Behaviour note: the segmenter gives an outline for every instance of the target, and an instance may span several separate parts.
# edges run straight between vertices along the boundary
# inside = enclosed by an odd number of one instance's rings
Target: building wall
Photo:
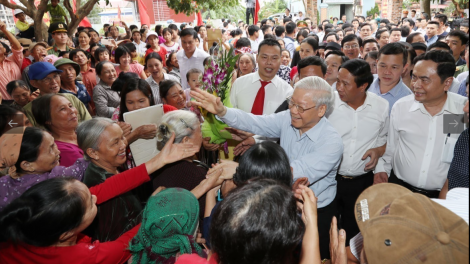
[[[6,7],[0,4],[0,20],[5,22],[7,29],[11,28],[15,26],[12,9]]]
[[[177,14],[167,6],[166,0],[143,0],[143,1],[147,8],[149,17],[151,22],[155,23],[160,22],[165,22],[171,19],[177,23],[190,22],[194,22],[195,18],[194,15],[189,17],[182,13]]]

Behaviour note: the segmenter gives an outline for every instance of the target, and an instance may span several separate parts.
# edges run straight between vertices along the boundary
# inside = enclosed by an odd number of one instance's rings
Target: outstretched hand
[[[173,132],[172,134],[168,141],[165,145],[164,147],[159,154],[162,158],[162,161],[164,165],[173,163],[182,159],[194,156],[199,150],[199,147],[192,145],[194,144],[186,143],[182,143],[174,144],[175,135]]]
[[[297,189],[295,193],[295,197],[299,200],[297,204],[298,209],[302,212],[302,219],[306,226],[311,226],[317,229],[317,199],[314,194],[312,190],[306,186],[300,185],[298,189]]]
[[[226,111],[225,107],[221,101],[221,98],[215,96],[207,92],[200,89],[196,89],[191,91],[190,94],[192,98],[196,99],[196,101],[192,101],[190,105],[195,106],[201,107],[205,109],[209,112],[216,115],[221,116],[221,117],[225,115]]]
[[[233,179],[233,175],[236,173],[236,169],[237,169],[239,165],[237,162],[226,160],[220,160],[222,161],[218,164],[213,165],[213,167],[209,170],[207,174],[209,175],[217,171],[222,169],[223,171],[221,176],[220,177],[221,179],[228,180]]]

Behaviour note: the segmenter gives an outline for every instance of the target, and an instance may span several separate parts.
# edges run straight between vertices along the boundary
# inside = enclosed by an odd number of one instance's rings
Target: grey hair
[[[95,117],[95,118],[82,122],[78,127],[76,131],[77,135],[77,141],[78,145],[83,152],[85,159],[89,160],[92,158],[87,155],[86,150],[90,148],[94,150],[97,150],[100,143],[100,138],[105,129],[111,125],[116,123],[116,122],[108,118],[99,117]]]
[[[297,89],[302,89],[306,90],[317,91],[313,95],[312,101],[315,103],[317,108],[322,105],[324,105],[327,107],[326,112],[327,114],[334,105],[335,96],[333,90],[329,84],[323,79],[319,77],[314,76],[304,78],[295,84],[294,90]]]
[[[173,131],[175,134],[175,138],[174,143],[181,143],[184,137],[190,137],[199,126],[200,128],[200,123],[197,117],[193,112],[185,110],[175,110],[164,115],[161,123],[157,131],[157,147],[160,151],[164,147],[170,138]]]

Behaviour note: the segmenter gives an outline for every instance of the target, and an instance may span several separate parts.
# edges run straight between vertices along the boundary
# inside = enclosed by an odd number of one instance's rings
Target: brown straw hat
[[[469,226],[463,219],[444,207],[419,194],[413,193],[407,189],[395,184],[384,183],[375,185],[365,190],[356,201],[355,209],[357,222],[364,239],[364,247],[368,263],[379,263],[383,264],[394,263],[469,263]]]

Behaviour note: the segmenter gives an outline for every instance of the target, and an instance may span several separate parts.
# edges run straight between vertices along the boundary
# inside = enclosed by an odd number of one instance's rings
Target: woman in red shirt
[[[97,213],[96,204],[101,204],[116,196],[129,191],[145,182],[150,180],[149,174],[168,164],[194,155],[199,149],[191,144],[167,144],[163,150],[154,158],[145,164],[110,178],[103,183],[89,189],[82,183],[74,179],[66,178],[56,178],[44,181],[32,187],[6,207],[0,214],[0,263],[45,263],[49,264],[69,263],[74,264],[107,263],[111,264],[124,263],[129,259],[130,253],[127,249],[130,241],[137,232],[140,225],[125,233],[115,241],[103,243],[95,241],[80,233],[91,224]],[[212,188],[220,184],[221,169],[190,191],[198,198]],[[170,142],[175,140],[173,135]]]

